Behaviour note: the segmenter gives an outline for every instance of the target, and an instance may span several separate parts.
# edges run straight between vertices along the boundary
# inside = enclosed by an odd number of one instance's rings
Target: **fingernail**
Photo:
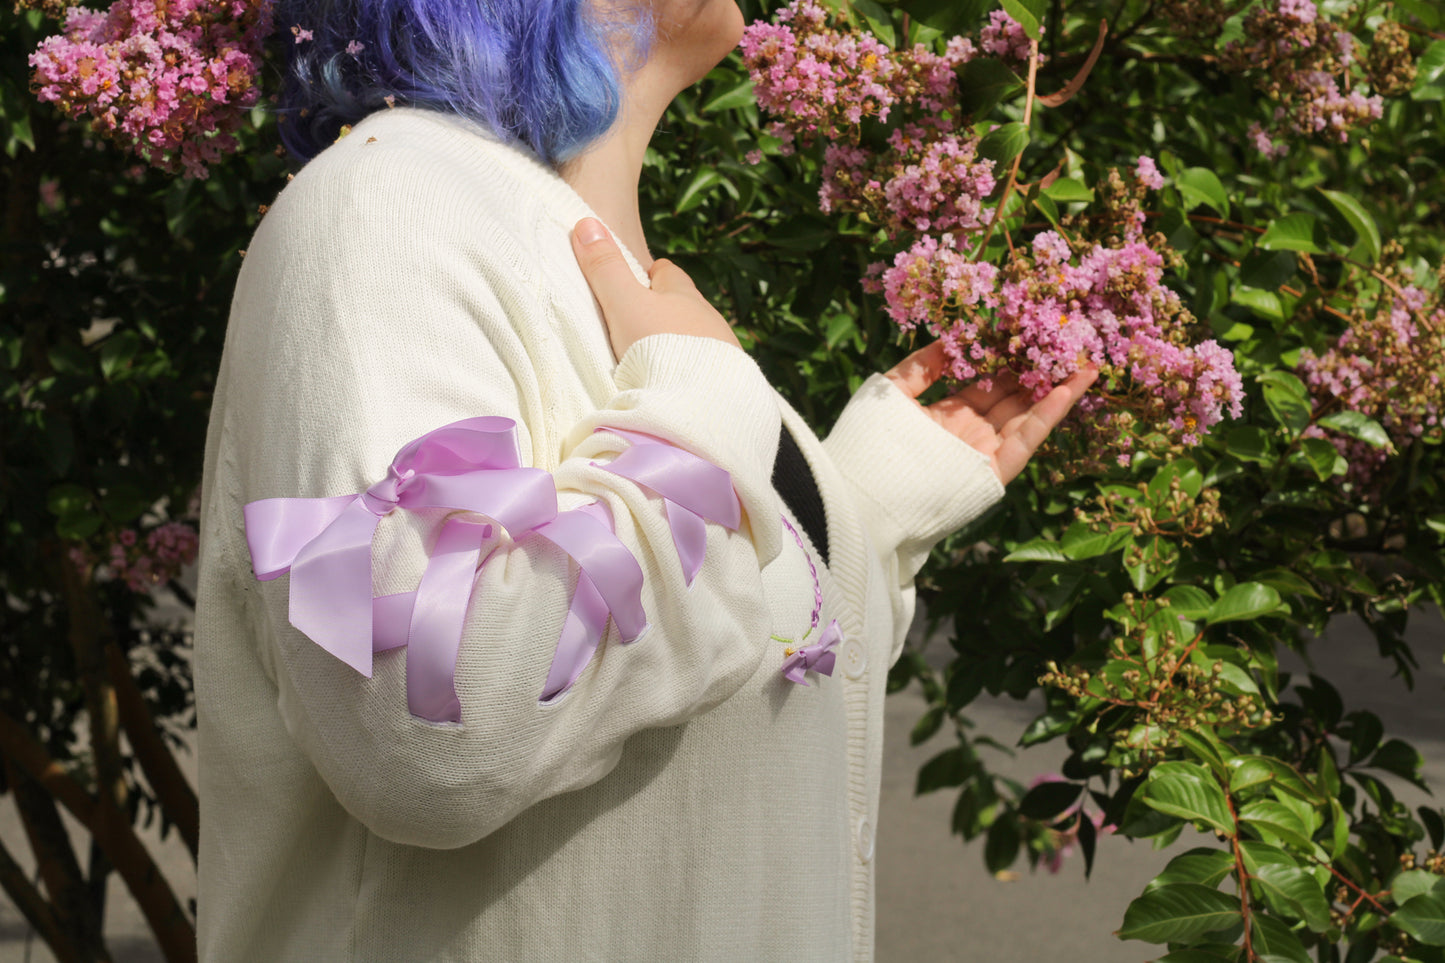
[[[579,241],[584,245],[589,245],[605,239],[608,235],[605,227],[600,221],[594,218],[586,218],[577,223],[575,233]]]

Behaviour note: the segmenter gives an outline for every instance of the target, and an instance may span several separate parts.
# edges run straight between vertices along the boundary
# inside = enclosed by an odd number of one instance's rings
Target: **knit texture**
[[[681,334],[646,337],[614,364],[605,328],[567,239],[588,208],[551,169],[456,118],[400,108],[372,116],[306,167],[276,200],[251,243],[238,285],[207,438],[195,662],[201,795],[200,946],[202,960],[606,960],[871,959],[873,862],[885,673],[911,615],[911,574],[920,545],[966,522],[997,493],[986,461],[936,426],[889,439],[913,403],[896,392],[860,391],[826,450],[736,346]],[[432,725],[407,714],[404,650],[378,654],[372,678],[363,678],[288,625],[286,578],[260,584],[251,576],[240,508],[252,499],[356,494],[381,478],[401,445],[434,428],[477,414],[515,419],[524,463],[552,472],[562,509],[601,499],[644,573],[648,632],[624,646],[611,630],[570,692],[545,706],[538,700],[577,578],[561,550],[501,532],[477,575],[455,673],[462,724]],[[706,560],[691,587],[685,583],[660,498],[601,467],[628,445],[607,427],[648,432],[729,470],[745,516],[737,533],[709,524]],[[771,472],[785,422],[821,491],[832,563],[785,534]],[[383,519],[372,552],[376,595],[415,589],[444,512],[397,512]],[[802,688],[780,677],[786,642],[806,633],[815,593],[805,552],[812,552],[823,594],[822,624],[836,618],[846,634],[834,675]],[[897,480],[879,477],[868,441],[910,445],[905,500],[889,513]]]

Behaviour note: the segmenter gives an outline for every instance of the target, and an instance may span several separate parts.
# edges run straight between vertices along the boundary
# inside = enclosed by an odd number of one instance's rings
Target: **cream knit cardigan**
[[[235,297],[207,440],[195,665],[202,817],[199,912],[203,961],[616,960],[866,960],[872,957],[874,852],[885,678],[912,615],[912,579],[933,542],[997,501],[1002,491],[985,458],[941,429],[881,376],[864,383],[826,443],[819,443],[743,352],[716,340],[676,335],[646,337],[615,363],[600,315],[569,246],[569,230],[590,210],[552,170],[453,117],[402,108],[374,115],[305,167],[271,207],[248,250]],[[610,632],[572,690],[551,705],[538,701],[577,576],[567,557],[539,540],[503,541],[478,571],[455,675],[463,723],[434,726],[408,714],[403,650],[380,654],[367,680],[287,624],[288,578],[260,584],[252,577],[240,509],[252,499],[355,494],[381,478],[399,447],[435,427],[480,414],[515,419],[525,462],[552,472],[563,510],[601,498],[644,572],[648,633],[625,647]],[[746,516],[737,533],[709,523],[706,563],[686,587],[659,499],[599,467],[627,444],[602,426],[647,431],[729,470]],[[845,636],[835,673],[802,687],[781,678],[784,642],[805,632],[815,596],[807,557],[783,527],[770,476],[782,422],[796,435],[826,504],[831,566],[808,545],[822,584],[822,625],[836,617]],[[373,551],[376,594],[414,589],[444,513],[397,511],[383,520]]]

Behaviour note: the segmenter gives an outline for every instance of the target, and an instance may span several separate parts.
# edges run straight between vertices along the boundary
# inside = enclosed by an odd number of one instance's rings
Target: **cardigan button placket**
[[[851,679],[858,679],[862,677],[867,667],[867,653],[863,644],[856,639],[848,638],[839,649],[839,656],[843,669],[844,674]]]
[[[866,864],[872,860],[874,854],[876,837],[871,819],[865,815],[858,822],[856,838],[857,853],[861,861]]]

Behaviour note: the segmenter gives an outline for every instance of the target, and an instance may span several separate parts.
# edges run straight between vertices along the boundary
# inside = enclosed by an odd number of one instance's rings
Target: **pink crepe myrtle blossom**
[[[271,30],[271,7],[267,0],[116,0],[105,13],[78,6],[68,10],[62,33],[46,38],[29,57],[37,99],[55,105],[69,117],[89,120],[94,130],[159,169],[204,178],[209,165],[238,147],[234,134],[258,99],[262,43]]]
[[[1346,410],[1360,412],[1381,424],[1394,447],[1403,448],[1419,438],[1439,439],[1445,435],[1445,336],[1445,306],[1438,291],[1430,293],[1412,283],[1385,290],[1375,304],[1357,304],[1346,329],[1322,352],[1304,349],[1297,368],[1312,397],[1315,406],[1319,411]],[[1387,464],[1389,452],[1313,423],[1305,435],[1330,440],[1349,465],[1343,480],[1368,497],[1373,495],[1380,470]]]
[[[143,533],[134,528],[125,528],[114,534],[110,542],[96,555],[88,545],[72,544],[67,553],[71,563],[84,577],[102,581],[118,581],[137,594],[147,593],[179,576],[184,568],[197,560],[198,538],[194,525],[181,521],[168,521],[152,527]]]

